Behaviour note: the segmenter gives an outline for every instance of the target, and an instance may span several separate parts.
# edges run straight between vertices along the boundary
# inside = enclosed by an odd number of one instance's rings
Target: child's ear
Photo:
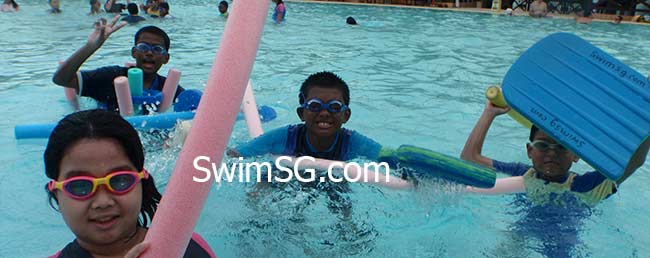
[[[296,110],[297,114],[301,120],[302,121],[304,122],[305,120],[303,116],[303,110],[305,109],[301,108],[297,108]]]
[[[344,120],[343,118],[342,123],[345,123],[350,119],[351,115],[351,109],[348,109],[342,112],[344,112]]]
[[[131,56],[135,59],[136,58],[135,53],[136,55],[136,51],[135,47],[132,47],[131,52]]]
[[[526,144],[527,155],[529,159],[532,159],[532,154],[533,146],[532,148],[531,144],[527,143]]]
[[[163,64],[167,64],[169,60],[170,56],[168,53],[166,54],[165,55],[165,56]]]

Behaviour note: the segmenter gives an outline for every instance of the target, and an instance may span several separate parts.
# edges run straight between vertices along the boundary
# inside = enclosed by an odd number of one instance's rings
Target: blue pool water
[[[458,157],[466,138],[485,105],[484,90],[488,85],[497,84],[517,57],[536,41],[553,32],[568,31],[583,37],[644,74],[650,73],[650,46],[644,40],[650,38],[648,27],[599,23],[579,25],[572,20],[517,17],[420,9],[287,2],[287,23],[278,26],[267,22],[251,77],[259,104],[270,105],[278,111],[278,119],[263,126],[267,129],[299,121],[295,114],[298,87],[308,74],[322,70],[331,70],[340,74],[351,87],[352,120],[346,125],[388,146],[413,144]],[[592,210],[557,217],[558,230],[547,230],[533,222],[526,227],[519,226],[525,212],[520,200],[512,196],[478,196],[463,194],[458,185],[424,182],[418,191],[399,192],[367,185],[351,184],[352,193],[343,195],[353,204],[352,220],[342,220],[328,210],[326,197],[312,190],[298,191],[290,187],[253,201],[246,196],[253,186],[242,183],[225,184],[213,188],[196,229],[202,234],[220,257],[536,257],[563,253],[561,249],[571,250],[571,256],[592,257],[649,257],[650,252],[647,222],[650,170],[645,164],[636,174],[622,185],[618,193]],[[21,1],[21,13],[0,13],[0,95],[3,118],[0,124],[0,257],[42,257],[58,250],[74,237],[57,212],[49,208],[43,188],[47,180],[43,170],[42,154],[46,142],[42,140],[14,141],[13,128],[18,124],[53,122],[69,112],[61,87],[52,84],[51,77],[59,60],[65,59],[85,41],[96,17],[88,17],[88,1],[63,1],[61,15],[46,15],[47,4],[42,1]],[[171,5],[172,20],[145,22],[165,28],[172,40],[171,60],[160,72],[164,75],[170,67],[183,71],[181,83],[186,88],[200,89],[204,87],[225,23],[218,15],[215,1],[176,0]],[[484,154],[499,160],[527,162],[524,146],[529,133],[506,116],[497,119],[487,138]],[[112,36],[99,51],[84,64],[85,69],[131,61],[129,53],[137,26],[127,26]],[[164,190],[179,150],[158,148],[160,142],[145,135],[147,154],[146,166],[156,177],[158,186]],[[233,135],[233,144],[248,140],[245,124],[238,122]],[[361,26],[345,26],[345,17],[353,15]],[[574,171],[587,171],[589,166],[581,162],[574,167]],[[559,248],[544,248],[551,242],[559,242]]]

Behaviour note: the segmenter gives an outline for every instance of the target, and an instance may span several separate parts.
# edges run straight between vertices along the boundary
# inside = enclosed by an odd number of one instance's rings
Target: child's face
[[[222,14],[226,12],[227,11],[227,7],[225,5],[219,4],[218,8],[220,13],[222,13]]]
[[[100,185],[93,196],[85,200],[79,200],[73,199],[60,190],[55,190],[60,210],[65,222],[81,243],[87,245],[104,245],[127,240],[135,233],[137,221],[142,203],[142,183],[138,182],[134,189],[122,195],[117,195],[110,192],[105,185]],[[103,177],[112,172],[125,170],[136,171],[134,166],[126,155],[123,149],[116,140],[104,138],[105,139],[83,139],[72,145],[67,149],[60,163],[60,172],[57,182],[76,176]]]
[[[100,2],[98,1],[94,2],[92,5],[92,9],[96,11],[100,10],[101,6]]]
[[[564,178],[563,177],[568,174],[572,162],[578,162],[578,157],[569,150],[567,149],[559,150],[556,148],[550,148],[545,151],[540,150],[530,144],[527,144],[527,150],[528,156],[532,161],[534,168],[541,173],[541,177],[548,180]],[[549,144],[560,144],[539,129],[534,136],[534,141],[543,141]]]
[[[137,51],[134,46],[132,49],[132,55],[136,60],[136,66],[142,69],[145,74],[155,74],[160,69],[162,65],[167,63],[169,59],[169,53],[161,54],[156,54],[151,51],[141,52]],[[141,42],[146,43],[152,46],[159,45],[164,47],[164,39],[160,36],[152,33],[144,32],[139,36],[136,45]]]
[[[51,0],[50,2],[50,6],[53,8],[59,8],[60,6],[59,0]]]
[[[316,139],[326,137],[334,137],[337,131],[341,128],[344,123],[348,121],[351,115],[351,111],[349,109],[336,113],[330,113],[327,109],[323,109],[319,112],[313,112],[305,108],[298,108],[298,114],[302,121],[304,122],[311,139]],[[316,86],[309,89],[305,98],[306,102],[315,98],[327,103],[333,100],[337,100],[344,104],[343,95],[340,90],[333,88],[323,88]]]

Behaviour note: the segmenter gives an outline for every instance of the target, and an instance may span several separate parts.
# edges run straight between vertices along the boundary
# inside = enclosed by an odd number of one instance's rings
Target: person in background
[[[228,10],[228,3],[225,1],[220,1],[218,7],[219,12],[222,17],[227,18],[228,18],[229,13]]]
[[[138,6],[134,3],[128,3],[127,7],[129,14],[128,16],[122,18],[121,20],[126,22],[130,24],[136,24],[147,19],[138,15]]]
[[[5,12],[15,12],[19,11],[19,5],[13,0],[4,0],[3,4],[0,7],[0,11]]]
[[[107,0],[105,4],[104,3],[104,8],[107,13],[121,13],[123,9],[124,10],[127,9],[127,5],[129,3],[130,3],[130,0],[127,0],[127,4],[124,4],[120,3],[116,3],[117,0]]]
[[[272,0],[276,5],[272,18],[274,22],[279,23],[284,22],[286,17],[286,10],[285,5],[283,2],[283,0]]]
[[[620,15],[617,15],[612,22],[614,24],[618,24],[616,25],[620,24],[623,19],[624,18]]]
[[[89,1],[90,5],[90,11],[89,15],[93,15],[101,13],[101,5],[99,1],[100,0],[91,0]]]
[[[546,3],[542,0],[536,0],[530,4],[529,11],[529,16],[537,18],[546,17],[548,13],[548,7]]]
[[[169,15],[169,11],[170,7],[168,3],[167,2],[163,2],[159,4],[160,17],[151,16],[157,18],[174,18],[173,16]]]
[[[49,0],[49,4],[51,8],[47,11],[48,13],[55,14],[61,13],[60,6],[60,4],[59,0]]]
[[[347,16],[346,23],[346,24],[351,25],[357,25],[357,23],[355,19],[353,17],[349,16],[348,18]]]
[[[163,0],[148,0],[146,3],[146,5],[141,5],[140,8],[147,14],[158,17],[160,16],[160,13],[159,6],[162,1]]]

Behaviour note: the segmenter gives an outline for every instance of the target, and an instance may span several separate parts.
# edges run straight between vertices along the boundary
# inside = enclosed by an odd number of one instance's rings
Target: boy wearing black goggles
[[[540,180],[561,185],[569,191],[577,191],[583,193],[592,193],[581,197],[582,200],[590,204],[594,204],[616,192],[616,187],[626,179],[627,175],[615,182],[608,179],[597,171],[593,171],[580,175],[570,171],[572,163],[578,161],[579,157],[548,135],[533,125],[530,131],[529,138],[530,142],[526,144],[527,155],[532,160],[532,166],[520,163],[507,163],[491,159],[481,155],[482,146],[489,127],[496,116],[506,113],[510,109],[496,107],[488,101],[485,110],[468,138],[460,158],[490,167],[512,176],[523,176],[527,178]]]
[[[528,158],[532,161],[532,165],[516,162],[504,162],[485,157],[481,153],[487,132],[494,118],[505,113],[510,109],[493,106],[491,102],[487,101],[484,111],[469,136],[462,151],[461,158],[466,160],[484,165],[513,177],[499,180],[509,180],[507,188],[511,189],[516,188],[525,192],[525,196],[517,195],[515,203],[524,205],[525,209],[521,209],[523,216],[512,227],[526,233],[526,238],[533,237],[545,244],[540,251],[546,257],[569,257],[573,252],[574,246],[579,244],[578,236],[580,221],[591,212],[580,212],[587,210],[586,207],[595,205],[617,192],[617,187],[630,175],[625,175],[615,183],[595,170],[580,175],[570,171],[572,163],[577,162],[579,157],[534,125],[530,128],[529,142],[525,145]],[[493,194],[503,193],[504,188],[500,187],[497,180],[497,186],[491,189],[486,189],[467,187],[470,192]]]
[[[63,63],[55,73],[53,77],[54,84],[75,89],[79,95],[90,97],[99,102],[99,106],[111,111],[118,111],[117,100],[113,83],[114,79],[120,76],[127,76],[129,67],[115,66],[108,66],[93,70],[77,71],[88,58],[101,47],[111,34],[123,27],[126,23],[118,23],[120,16],[116,16],[111,22],[101,17],[95,24],[95,29],[89,37],[87,42]],[[158,70],[169,61],[170,40],[167,34],[159,28],[154,26],[146,26],[137,31],[134,38],[134,44],[131,50],[131,55],[136,61],[136,67],[143,70],[143,88],[161,91],[167,77],[157,74]],[[184,89],[178,85],[174,98],[178,96]]]

